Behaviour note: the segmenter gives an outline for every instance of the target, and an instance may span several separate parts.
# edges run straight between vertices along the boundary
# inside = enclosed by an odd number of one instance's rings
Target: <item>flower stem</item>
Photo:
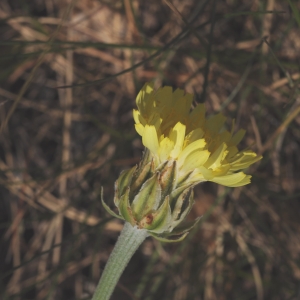
[[[99,282],[93,297],[92,300],[109,300],[120,277],[132,256],[138,248],[148,235],[147,231],[143,229],[138,229],[137,227],[133,227],[130,223],[126,222],[115,246],[109,258]]]

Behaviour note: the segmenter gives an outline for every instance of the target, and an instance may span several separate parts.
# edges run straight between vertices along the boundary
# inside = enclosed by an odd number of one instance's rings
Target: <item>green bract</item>
[[[139,165],[122,172],[115,184],[115,193],[114,202],[119,211],[119,215],[113,212],[104,202],[102,196],[102,201],[103,205],[108,212],[114,216],[120,218],[141,229],[145,229],[153,236],[159,240],[169,242],[181,241],[188,233],[191,228],[198,222],[199,218],[192,222],[181,223],[190,211],[194,203],[193,190],[194,184],[188,181],[188,175],[186,179],[181,178],[179,183],[175,160],[170,160],[160,165],[156,168],[150,151],[146,149],[142,160]]]

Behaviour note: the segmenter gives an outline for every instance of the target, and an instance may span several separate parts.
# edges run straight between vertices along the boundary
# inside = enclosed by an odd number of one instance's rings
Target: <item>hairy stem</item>
[[[143,229],[138,229],[137,227],[133,227],[130,223],[126,222],[123,229],[113,250],[106,265],[95,292],[92,300],[109,300],[120,277],[132,256],[138,248],[148,235],[147,231]]]

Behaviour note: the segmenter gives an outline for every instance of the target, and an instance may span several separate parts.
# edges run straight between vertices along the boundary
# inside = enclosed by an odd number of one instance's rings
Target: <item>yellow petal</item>
[[[228,145],[233,146],[235,146],[240,143],[240,142],[243,138],[246,132],[245,130],[241,129],[230,139],[232,140],[230,140]]]
[[[225,142],[228,146],[228,142],[229,142],[231,138],[231,134],[226,130],[225,130],[219,134],[219,139],[220,143]]]
[[[173,100],[174,104],[175,103],[181,98],[184,96],[184,90],[178,88],[178,89],[175,90],[172,96]]]
[[[158,154],[159,148],[159,146],[157,134],[155,127],[152,125],[146,125],[144,129],[142,137],[142,141],[143,145],[149,149],[154,155]]]
[[[208,169],[202,166],[198,168],[197,167],[196,171],[198,174],[202,174],[203,178],[207,179],[205,180],[210,180],[214,178],[214,175],[212,170],[208,170]]]
[[[228,161],[231,163],[238,163],[243,162],[249,160],[255,159],[257,156],[257,154],[250,150],[246,150],[239,152],[233,157]]]
[[[194,183],[198,183],[202,182],[207,181],[204,177],[202,173],[198,171],[200,170],[196,169],[195,170],[190,176],[188,180],[190,181],[188,182]]]
[[[227,147],[228,146],[224,143],[218,147],[218,148],[212,155],[205,164],[204,166],[208,169],[209,168],[214,170],[215,169],[220,167],[222,161],[227,153],[225,151]]]
[[[133,117],[136,124],[139,124],[140,122],[139,118],[140,114],[138,110],[133,109]]]
[[[162,117],[164,119],[172,106],[172,87],[168,86],[165,86],[165,87],[158,89],[156,93],[155,94],[155,101],[157,109],[159,110]]]
[[[188,155],[189,155],[196,150],[202,150],[206,143],[204,139],[200,139],[190,144],[185,148],[183,150],[180,154],[178,158],[178,166],[180,166],[184,164],[184,162]]]
[[[140,124],[135,124],[135,128],[137,132],[140,136],[143,136],[144,130],[144,126],[143,125],[139,123]]]
[[[239,184],[244,185],[250,182],[250,176],[243,173],[244,172],[238,172],[240,173],[236,173],[228,175],[218,177],[214,177],[211,181],[215,182],[222,185],[231,187],[236,186]]]
[[[235,146],[231,146],[227,148],[228,152],[227,157],[226,155],[226,159],[230,159],[238,153],[238,148]]]
[[[187,93],[186,93],[185,97],[186,109],[185,113],[189,114],[191,107],[191,105],[193,101],[193,94]]]
[[[262,159],[262,156],[257,156],[256,158],[256,154],[253,152],[254,155],[252,156],[245,156],[240,159],[236,161],[230,162],[231,166],[231,170],[234,171],[243,169],[247,168],[252,164]]]
[[[146,100],[147,96],[153,92],[153,82],[149,83],[145,83],[143,87],[138,94],[136,99],[136,103],[138,107],[138,109],[145,100]]]
[[[224,124],[227,118],[220,113],[218,114],[213,116],[209,119],[207,120],[206,125],[205,125],[208,130],[214,133],[218,133],[220,131]]]
[[[187,131],[188,133],[194,129],[196,128],[203,127],[205,120],[205,108],[204,104],[198,104],[192,112],[190,113],[187,127]]]
[[[230,170],[231,172],[231,165],[229,164],[223,165],[222,163],[222,166],[214,170],[213,171],[213,175],[214,177],[223,176],[227,175]]]
[[[209,157],[210,153],[208,150],[198,151],[197,150],[188,155],[184,162],[183,167],[182,165],[182,170],[186,170],[187,172],[191,170],[193,170],[200,167],[206,162]]]
[[[250,183],[251,183],[251,177],[253,177],[249,175],[245,175],[247,176],[242,180],[239,182],[235,184],[233,184],[229,187],[238,187],[246,185]]]
[[[184,141],[185,133],[186,126],[178,122],[174,127],[171,132],[169,136],[170,140],[172,140],[174,143],[174,149],[171,151],[170,156],[170,157],[175,158],[177,158],[182,150],[183,145]]]
[[[153,94],[153,83],[146,83],[141,90],[137,96],[136,101],[136,102],[138,109],[143,117],[147,120],[154,110],[154,104],[153,106],[154,101]]]
[[[160,143],[159,157],[161,162],[168,160],[170,154],[174,147],[174,142],[172,141],[167,137],[165,137]]]
[[[159,114],[153,114],[151,120],[150,119],[148,124],[150,125],[154,125],[157,131],[158,131],[159,127],[160,127],[161,121]]]
[[[187,122],[190,109],[193,98],[193,95],[191,94],[186,94],[178,99],[174,105],[175,110],[177,115],[180,116],[180,121],[184,122],[185,125]]]
[[[204,133],[202,129],[200,128],[196,128],[198,129],[193,130],[185,137],[184,148],[188,145],[192,143],[197,140],[201,139],[203,137]]]
[[[139,111],[134,109],[133,112],[133,117],[136,124],[137,124],[141,123],[144,127],[146,125],[146,121],[145,120],[141,115]]]

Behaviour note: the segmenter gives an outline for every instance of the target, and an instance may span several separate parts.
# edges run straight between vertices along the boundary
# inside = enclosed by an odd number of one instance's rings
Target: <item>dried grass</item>
[[[68,1],[36,0],[24,2],[3,0],[0,4],[1,63],[0,76],[0,184],[1,256],[0,269],[2,274],[1,299],[90,299],[122,224],[108,216],[99,203],[100,188],[104,185],[105,197],[112,204],[114,182],[120,171],[137,163],[141,155],[142,145],[132,126],[132,112],[136,94],[145,81],[153,80],[157,86],[164,84],[180,87],[195,94],[195,102],[205,101],[209,113],[221,111],[229,117],[236,118],[237,127],[248,129],[243,147],[251,147],[264,155],[264,159],[249,171],[254,176],[251,185],[230,190],[209,182],[196,187],[196,203],[190,217],[204,215],[200,225],[179,245],[167,245],[148,239],[130,263],[112,299],[203,299],[207,300],[238,299],[299,299],[300,262],[299,201],[300,197],[299,156],[300,141],[299,70],[299,4],[272,0],[264,1],[214,1],[184,1]]]

